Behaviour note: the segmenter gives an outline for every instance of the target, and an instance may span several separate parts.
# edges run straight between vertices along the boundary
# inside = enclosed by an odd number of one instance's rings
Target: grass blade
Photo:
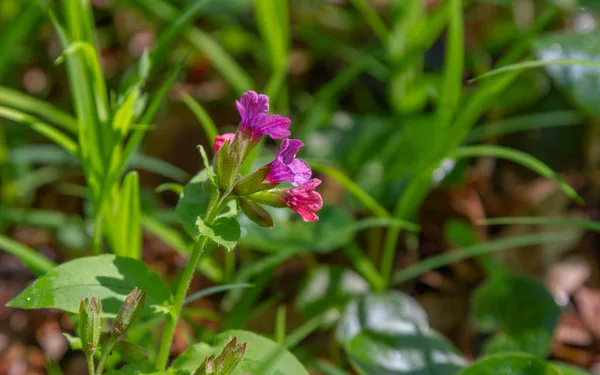
[[[374,33],[380,40],[386,46],[388,42],[389,32],[385,24],[376,11],[366,0],[349,0],[359,12],[362,16],[366,23],[370,26]]]
[[[393,279],[393,285],[401,284],[434,269],[439,268],[458,261],[496,252],[520,247],[536,245],[549,244],[569,240],[570,236],[569,233],[560,233],[541,233],[518,236],[490,241],[486,243],[479,244],[448,252],[425,259],[394,274]]]
[[[596,232],[600,232],[600,222],[590,220],[565,217],[505,217],[501,218],[494,218],[482,220],[477,224],[490,226],[495,225],[541,225],[560,226],[575,227]]]
[[[591,68],[600,69],[600,62],[592,60],[578,59],[555,59],[553,60],[532,60],[505,66],[492,70],[470,80],[469,82],[473,82],[508,72],[519,72],[530,69],[555,65],[577,65]]]
[[[0,86],[0,104],[31,114],[39,116],[55,124],[60,127],[73,133],[77,133],[77,121],[70,115],[60,110],[47,102],[39,100],[14,89]]]
[[[119,208],[115,222],[120,221],[117,234],[120,238],[122,256],[124,256],[136,259],[141,259],[142,245],[141,219],[139,185],[139,176],[137,172],[130,172],[125,176],[121,190],[119,200]]]
[[[57,265],[54,262],[32,249],[20,243],[0,234],[0,249],[16,257],[24,263],[32,272],[38,276],[41,276]]]
[[[568,196],[580,204],[584,203],[582,199],[575,190],[559,177],[554,171],[541,161],[526,153],[516,150],[500,146],[484,145],[478,146],[467,146],[457,149],[454,155],[457,158],[461,158],[485,156],[498,158],[512,161],[532,170],[542,176],[551,179],[556,182],[562,191]]]
[[[547,112],[510,118],[482,125],[473,129],[465,139],[465,143],[473,143],[500,136],[529,130],[547,128],[578,125],[584,123],[585,119],[575,111],[556,111],[554,112]]]
[[[208,113],[202,106],[187,93],[182,93],[181,98],[182,100],[194,114],[202,126],[209,140],[211,145],[218,134],[217,127]]]
[[[340,183],[352,194],[367,208],[376,216],[380,218],[389,218],[390,215],[384,207],[379,204],[376,200],[363,190],[347,176],[342,172],[329,166],[315,162],[309,162],[309,164],[314,171],[324,173],[331,177]]]
[[[237,289],[242,289],[249,288],[253,287],[253,284],[245,283],[236,283],[234,284],[220,285],[207,288],[189,295],[185,298],[184,305],[186,305],[198,299],[203,298],[210,295],[219,293],[230,290]]]
[[[73,155],[79,156],[79,149],[76,143],[68,136],[59,130],[50,125],[43,122],[33,117],[15,110],[0,106],[0,116],[19,123],[29,126],[34,130],[50,139]]]

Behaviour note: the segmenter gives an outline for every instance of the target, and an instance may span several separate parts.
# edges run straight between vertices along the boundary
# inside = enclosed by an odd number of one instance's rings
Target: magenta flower
[[[223,133],[225,134],[218,135],[215,139],[213,143],[213,150],[216,155],[225,143],[226,141],[230,141],[230,145],[232,143],[235,138],[235,134],[233,133]]]
[[[277,115],[271,115],[267,114],[269,110],[268,96],[251,91],[248,91],[241,96],[240,100],[236,101],[236,106],[241,117],[241,123],[240,130],[243,132],[250,131],[252,139],[256,140],[265,135],[269,136],[273,139],[280,139],[288,137],[291,133],[288,129],[292,121],[285,117]]]
[[[316,222],[319,218],[315,213],[319,211],[322,207],[323,203],[321,195],[314,190],[321,182],[321,180],[315,178],[294,189],[287,190],[288,195],[282,198],[291,209],[297,212],[305,222]]]
[[[302,160],[295,157],[301,147],[305,144],[299,140],[285,138],[281,143],[279,151],[274,161],[267,166],[270,170],[264,181],[268,183],[275,184],[282,182],[288,182],[295,186],[299,186],[307,182],[310,178],[312,174],[311,168]]]

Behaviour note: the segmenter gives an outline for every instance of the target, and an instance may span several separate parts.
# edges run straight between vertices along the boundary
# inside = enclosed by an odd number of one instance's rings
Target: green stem
[[[117,341],[117,339],[112,337],[111,337],[103,351],[102,356],[98,364],[97,370],[96,371],[96,375],[101,375],[104,369],[107,360],[113,348]],[[92,368],[93,370],[93,366],[92,364]]]
[[[88,369],[89,375],[94,375],[95,373],[93,357],[93,355],[86,355],[87,365],[88,363]]]
[[[94,216],[94,230],[93,247],[93,251],[94,255],[100,255],[102,252],[102,233],[103,231],[102,227],[103,215],[100,213],[96,213]]]
[[[156,367],[160,370],[165,370],[169,358],[170,350],[176,328],[177,323],[180,317],[186,296],[199,260],[208,241],[207,237],[200,237],[196,242],[189,260],[184,269],[176,291],[175,299],[170,314],[167,318],[157,357]],[[213,197],[206,214],[206,223],[212,223],[220,209],[226,200],[226,195],[221,198],[218,192]]]

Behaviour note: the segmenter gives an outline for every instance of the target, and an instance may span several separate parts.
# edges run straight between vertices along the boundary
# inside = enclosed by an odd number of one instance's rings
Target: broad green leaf
[[[428,318],[425,311],[415,299],[403,293],[395,291],[390,291],[385,293],[371,294],[364,295],[348,303],[336,328],[336,338],[340,343],[345,345],[362,332],[368,330],[373,333],[390,334],[401,334],[406,331],[414,331],[415,327],[428,328]]]
[[[241,230],[238,221],[232,217],[225,217],[219,218],[212,223],[205,223],[199,216],[196,221],[196,226],[200,235],[204,236],[219,245],[224,247],[229,251],[234,249],[241,236]]]
[[[117,370],[112,370],[105,373],[104,375],[187,375],[187,373],[183,373],[166,371],[157,371],[150,366],[144,365],[129,364]]]
[[[336,266],[329,266],[323,265],[312,270],[307,276],[297,297],[297,305],[299,309],[306,317],[311,318],[331,309],[334,310],[333,319],[328,319],[330,324],[335,322],[348,301],[353,297],[367,293],[370,288],[368,283],[359,275],[351,270]]]
[[[583,369],[574,366],[559,362],[552,362],[553,366],[555,367],[562,372],[562,375],[590,375],[590,372],[586,371]]]
[[[200,366],[205,357],[212,354],[219,355],[230,338],[236,337],[238,343],[246,343],[246,352],[244,358],[231,375],[245,375],[253,372],[260,368],[261,364],[268,359],[271,354],[281,349],[281,346],[275,342],[251,332],[239,330],[232,330],[221,333],[215,338],[215,344],[211,346],[205,343],[196,344],[187,349],[183,354],[174,361],[171,369],[175,371],[188,371],[185,373],[190,374]],[[294,355],[286,350],[282,350],[280,356],[263,375],[308,375],[308,373]]]
[[[552,332],[540,327],[532,327],[534,328],[524,330],[517,332],[508,333],[502,332],[496,334],[484,343],[483,350],[484,354],[493,354],[505,352],[523,352],[535,355],[540,358],[546,358],[550,352],[551,348]]]
[[[185,186],[178,202],[175,210],[178,220],[184,227],[191,236],[196,237],[197,235],[196,220],[199,216],[204,215],[208,207],[211,195],[206,192],[204,186],[208,179],[207,171],[203,170],[190,180]]]
[[[600,116],[600,109],[597,104],[597,98],[600,94],[600,45],[597,41],[600,37],[600,32],[594,31],[587,33],[580,33],[574,32],[549,34],[537,38],[534,42],[533,47],[540,60],[547,61],[572,59],[587,60],[596,64],[598,66],[566,65],[557,65],[547,66],[546,70],[560,89],[564,91],[574,103],[586,112],[596,116]]]
[[[492,355],[479,360],[460,373],[460,375],[561,375],[561,372],[551,365],[532,355],[523,353],[507,353],[503,354]]]
[[[6,305],[10,307],[29,309],[54,308],[73,313],[77,313],[79,309],[79,303],[82,298],[99,297],[102,303],[103,311],[103,317],[111,318],[115,316],[126,296],[136,287],[147,293],[145,311],[154,313],[162,311],[171,304],[172,296],[168,287],[157,274],[148,270],[145,264],[140,261],[129,258],[123,258],[112,255],[102,255],[76,259],[60,265],[54,268],[37,280],[15,298]]]
[[[368,375],[372,374],[383,375],[457,375],[467,364],[465,358],[457,351],[451,343],[431,328],[424,328],[417,325],[406,326],[400,331],[387,334],[382,332],[375,333],[368,330],[362,332],[349,342],[346,346],[346,350],[355,369],[361,374]]]
[[[481,286],[474,294],[472,310],[474,319],[478,327],[484,331],[502,330],[509,333],[518,333],[538,327],[544,329],[551,334],[556,324],[561,311],[549,291],[540,283],[528,277],[511,275],[490,280]]]

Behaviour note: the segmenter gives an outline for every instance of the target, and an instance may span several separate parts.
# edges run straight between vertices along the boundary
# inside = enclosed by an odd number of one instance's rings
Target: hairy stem
[[[112,337],[111,337],[108,342],[102,353],[102,356],[98,363],[98,365],[96,371],[96,375],[101,375],[104,369],[107,360],[113,348],[117,341],[117,339]]]
[[[157,357],[156,367],[160,370],[165,370],[169,357],[170,350],[174,335],[177,323],[181,314],[182,308],[198,262],[203,252],[208,240],[206,237],[200,237],[197,240],[192,251],[189,261],[183,271],[176,293],[171,313],[167,318]],[[206,214],[206,222],[211,224],[225,201],[226,196],[220,198],[217,192],[211,201]]]

